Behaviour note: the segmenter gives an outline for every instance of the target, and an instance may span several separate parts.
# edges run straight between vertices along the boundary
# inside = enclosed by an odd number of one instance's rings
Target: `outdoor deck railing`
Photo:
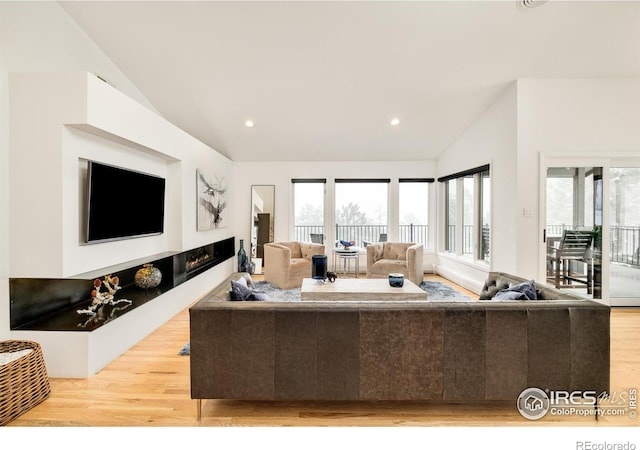
[[[335,227],[335,234],[336,240],[354,241],[356,246],[360,246],[364,247],[365,243],[373,243],[385,240],[388,235],[388,229],[387,225],[341,225],[337,224]],[[413,242],[420,243],[427,247],[429,231],[428,225],[412,224],[399,226],[399,240],[402,242]],[[324,226],[320,225],[301,225],[294,227],[294,239],[300,241],[307,242],[311,242],[311,234],[324,234]]]
[[[636,266],[640,266],[640,227],[616,226],[610,227],[610,235],[611,261]]]
[[[640,266],[640,227],[622,226],[611,226],[610,231],[610,261],[635,266]],[[384,225],[335,225],[335,232],[336,240],[342,240],[355,241],[357,246],[364,246],[364,242],[379,242],[381,235],[388,234],[388,227]],[[429,225],[421,225],[411,224],[399,226],[399,240],[403,242],[414,242],[421,243],[428,248]],[[324,234],[324,225],[303,225],[294,227],[294,240],[311,242],[310,234]],[[462,254],[469,254],[473,253],[473,226],[464,225],[463,232]],[[561,236],[563,231],[572,229],[572,226],[565,224],[551,224],[546,226],[547,236]],[[454,250],[455,225],[450,225],[448,235],[450,239],[448,249]]]
[[[463,240],[462,245],[462,254],[465,255],[474,254],[474,225],[464,225],[462,229],[462,236]],[[481,255],[481,259],[488,259],[489,255],[489,231],[488,227],[483,227],[483,231],[486,230],[482,235],[482,241],[481,246],[482,250]],[[448,242],[447,250],[455,253],[456,247],[455,241],[456,239],[456,225],[448,225],[449,231],[447,236]]]

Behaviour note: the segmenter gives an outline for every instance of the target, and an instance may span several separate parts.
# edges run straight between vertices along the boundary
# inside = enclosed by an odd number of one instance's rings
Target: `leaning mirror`
[[[262,258],[264,257],[264,243],[273,242],[274,236],[274,214],[275,186],[271,185],[253,185],[251,192],[251,255],[256,265],[256,273],[261,273]]]

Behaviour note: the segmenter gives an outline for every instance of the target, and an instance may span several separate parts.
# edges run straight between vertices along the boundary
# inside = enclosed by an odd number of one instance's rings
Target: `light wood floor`
[[[203,426],[328,426],[332,427],[409,426],[568,426],[637,426],[639,422],[628,417],[603,417],[597,421],[592,417],[546,417],[539,421],[529,421],[522,418],[515,408],[515,403],[463,405],[416,402],[371,403],[351,402],[264,402],[217,400],[203,401],[203,419],[198,423],[196,416],[196,401],[190,398],[189,356],[178,356],[178,351],[189,340],[189,322],[187,308],[90,379],[51,379],[52,392],[48,399],[9,424],[14,427],[35,426],[180,427]],[[611,392],[640,387],[640,308],[613,309],[611,320]],[[426,274],[425,279],[443,281],[473,298],[477,296],[440,277]]]

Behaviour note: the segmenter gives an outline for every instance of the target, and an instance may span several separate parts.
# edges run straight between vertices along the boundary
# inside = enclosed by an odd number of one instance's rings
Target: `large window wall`
[[[491,232],[490,219],[491,197],[490,167],[486,165],[439,178],[440,186],[444,190],[443,239],[442,250],[452,254],[464,257],[474,261],[488,263],[490,259],[490,248]]]
[[[293,213],[292,239],[309,242],[323,242],[328,250],[342,241],[352,242],[355,246],[364,248],[370,243],[391,240],[402,242],[414,242],[422,244],[425,249],[430,248],[435,240],[432,236],[433,232],[429,225],[432,190],[434,179],[430,178],[370,179],[338,178],[328,182],[324,179],[292,179]]]

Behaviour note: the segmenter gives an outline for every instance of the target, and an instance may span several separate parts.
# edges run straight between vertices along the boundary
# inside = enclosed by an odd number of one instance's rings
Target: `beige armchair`
[[[404,274],[405,278],[418,285],[423,281],[424,274],[423,265],[423,244],[392,242],[379,242],[367,246],[367,278],[387,278],[390,273],[400,273]]]
[[[301,287],[303,278],[311,278],[312,274],[312,266],[311,261],[313,255],[321,255],[325,254],[325,246],[321,244],[294,241],[290,242],[269,243],[264,245],[264,275],[266,281],[282,289],[288,289]]]

